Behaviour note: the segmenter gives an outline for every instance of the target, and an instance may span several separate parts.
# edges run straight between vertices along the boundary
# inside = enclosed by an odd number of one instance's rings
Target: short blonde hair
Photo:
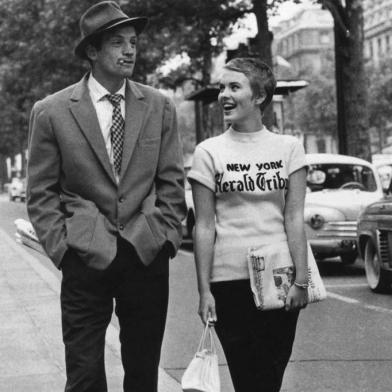
[[[253,94],[256,96],[267,95],[260,105],[260,109],[262,113],[272,100],[276,85],[276,80],[270,67],[265,63],[257,58],[245,57],[239,57],[231,60],[223,66],[225,67],[223,68],[242,73],[248,78]]]

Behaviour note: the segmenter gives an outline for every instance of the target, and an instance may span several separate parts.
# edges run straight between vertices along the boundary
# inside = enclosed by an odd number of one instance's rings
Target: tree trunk
[[[210,85],[211,79],[211,72],[212,62],[211,53],[212,53],[210,44],[206,44],[206,49],[204,50],[203,57],[202,80],[202,85],[206,87]],[[208,120],[210,109],[209,104],[203,104],[201,108],[202,114],[202,128],[204,131],[204,135],[203,139],[211,137],[211,131],[208,127]]]
[[[6,161],[6,157],[5,155],[0,153],[0,192],[1,194],[4,190],[4,185],[7,181],[8,183],[8,177]]]
[[[345,94],[346,106],[347,142],[348,154],[356,156],[371,161],[371,157],[368,116],[367,101],[367,87],[366,76],[364,66],[364,56],[363,52],[364,40],[364,24],[362,0],[346,0],[346,7],[351,35],[348,41],[348,51],[349,55],[348,60],[343,62],[344,86],[347,93]]]
[[[257,47],[257,51],[260,59],[266,63],[272,68],[273,67],[271,45],[272,38],[271,33],[268,26],[268,20],[267,9],[268,7],[267,0],[252,0],[253,6],[253,10],[255,14],[257,22],[258,32],[256,37]],[[263,122],[270,130],[274,122],[273,107],[272,104],[265,109],[263,117]]]
[[[363,49],[364,38],[363,21],[363,13],[362,0],[346,0],[344,9],[342,5],[336,6],[337,2],[332,0],[330,3],[335,8],[335,12],[331,11],[333,15],[335,23],[335,44],[336,76],[338,124],[339,153],[346,154],[359,157],[371,161],[371,156],[370,145],[367,103],[367,86],[364,66]],[[347,36],[342,24],[348,29],[349,35]],[[338,21],[339,15],[339,11],[341,19]]]

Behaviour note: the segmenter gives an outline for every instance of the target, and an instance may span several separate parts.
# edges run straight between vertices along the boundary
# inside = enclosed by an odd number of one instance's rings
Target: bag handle
[[[198,347],[197,352],[201,352],[204,349],[206,349],[214,354],[216,353],[216,347],[214,341],[212,332],[213,324],[207,321],[206,325],[202,334],[202,336]]]

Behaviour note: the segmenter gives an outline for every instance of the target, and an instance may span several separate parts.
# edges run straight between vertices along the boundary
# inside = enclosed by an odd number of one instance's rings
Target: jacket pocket
[[[150,229],[159,247],[163,246],[166,240],[166,233],[165,229],[167,225],[164,217],[162,213],[158,207],[153,207],[150,211],[142,211],[143,216],[144,215]]]
[[[68,246],[76,251],[82,257],[87,255],[90,245],[95,226],[97,216],[97,212],[93,215],[81,214],[75,214],[68,218],[66,218],[67,242]]]

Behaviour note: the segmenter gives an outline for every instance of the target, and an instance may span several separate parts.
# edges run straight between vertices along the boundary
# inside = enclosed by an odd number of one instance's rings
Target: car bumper
[[[314,230],[307,225],[307,237],[314,253],[326,256],[335,256],[355,252],[357,249],[357,221],[340,221],[336,222],[327,222],[320,230]]]

